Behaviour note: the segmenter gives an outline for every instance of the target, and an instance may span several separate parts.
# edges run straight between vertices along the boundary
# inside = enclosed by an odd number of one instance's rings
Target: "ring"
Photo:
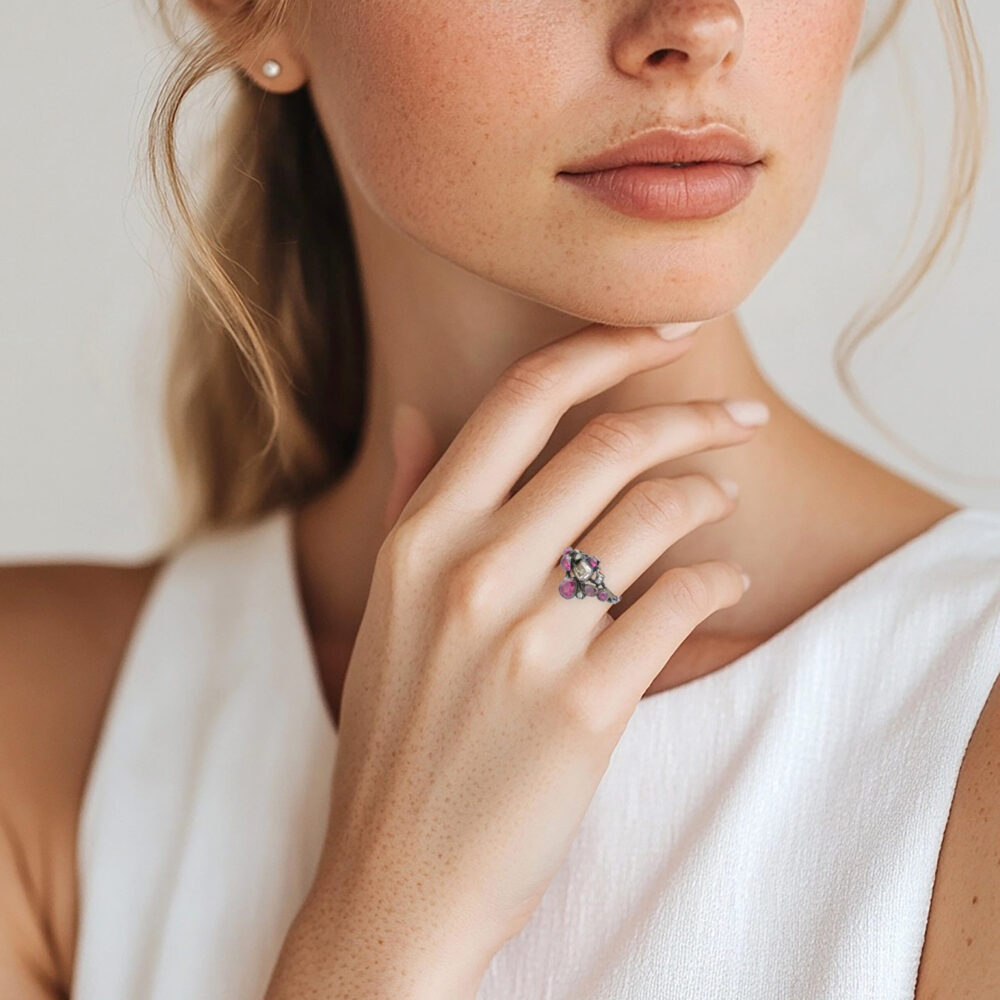
[[[567,599],[595,596],[600,600],[613,604],[619,602],[621,598],[609,589],[599,568],[599,559],[570,546],[565,549],[560,560],[560,565],[567,573],[558,588],[560,595]]]

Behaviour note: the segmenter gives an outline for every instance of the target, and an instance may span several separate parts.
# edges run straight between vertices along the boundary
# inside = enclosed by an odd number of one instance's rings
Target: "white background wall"
[[[5,17],[4,87],[0,95],[0,234],[0,558],[6,560],[64,558],[143,558],[162,542],[175,492],[160,419],[166,307],[174,268],[138,180],[145,112],[168,47],[137,0],[8,0]],[[1000,430],[996,406],[1000,353],[1000,311],[997,225],[1000,221],[1000,181],[995,143],[990,142],[972,225],[954,267],[925,286],[900,315],[877,331],[852,366],[865,399],[907,446],[887,439],[845,395],[834,374],[832,351],[836,334],[865,300],[887,288],[916,198],[920,161],[925,163],[923,210],[911,254],[924,234],[941,191],[950,130],[950,82],[932,0],[911,0],[910,12],[873,64],[849,81],[829,169],[813,212],[793,243],[740,311],[755,349],[778,389],[817,422],[884,463],[962,503],[1000,508]],[[988,69],[1000,58],[1000,10],[994,0],[968,0]],[[1000,120],[1000,95],[995,73],[988,77],[993,124]],[[873,25],[886,0],[868,4]]]

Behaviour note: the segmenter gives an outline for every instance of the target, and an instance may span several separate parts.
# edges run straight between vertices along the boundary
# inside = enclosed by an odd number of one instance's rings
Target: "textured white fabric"
[[[1000,668],[1000,511],[964,507],[861,572],[766,642],[718,671],[639,701],[562,867],[528,924],[493,957],[476,1000],[912,1000],[938,854],[965,747]],[[289,925],[312,880],[325,829],[337,735],[325,707],[295,583],[290,508],[281,508],[248,527],[207,534],[176,553],[160,572],[137,624],[110,702],[86,790],[79,829],[80,917],[74,1000],[260,1000]]]

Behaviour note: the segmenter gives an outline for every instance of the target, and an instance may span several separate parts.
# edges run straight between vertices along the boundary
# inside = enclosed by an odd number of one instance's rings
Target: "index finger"
[[[590,324],[520,358],[507,367],[489,393],[482,400],[412,496],[407,507],[412,509],[441,499],[447,509],[481,514],[497,509],[544,446],[564,413],[571,407],[606,390],[631,374],[668,363],[681,356],[692,342],[691,333],[701,324],[692,324],[687,335],[665,341],[652,326],[626,327]]]

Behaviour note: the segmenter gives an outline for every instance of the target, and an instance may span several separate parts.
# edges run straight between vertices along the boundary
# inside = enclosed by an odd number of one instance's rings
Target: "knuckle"
[[[663,479],[650,479],[643,481],[632,487],[626,495],[626,500],[634,517],[658,533],[666,532],[680,522],[684,522],[689,519],[692,513],[692,504],[690,498],[680,485]]]
[[[442,594],[449,610],[464,617],[479,619],[495,611],[497,604],[496,582],[494,578],[484,567],[490,564],[477,553],[454,564],[445,574],[441,586]]]
[[[541,349],[516,360],[505,370],[498,384],[498,391],[509,399],[519,404],[534,403],[549,396],[559,385],[558,363],[552,355]]]
[[[645,436],[632,416],[626,413],[616,412],[606,412],[591,418],[580,432],[579,437],[580,446],[590,457],[602,462],[616,462],[632,460],[645,447]]]
[[[392,574],[405,577],[417,573],[426,562],[429,551],[428,546],[431,535],[425,528],[423,516],[415,515],[395,524],[386,535],[378,551],[377,561],[388,569]]]
[[[441,592],[450,612],[457,613],[460,617],[481,620],[496,613],[503,586],[501,575],[496,572],[496,567],[505,563],[493,546],[479,548],[455,562],[447,571],[441,584]]]
[[[709,586],[702,573],[696,567],[677,567],[667,571],[665,575],[667,579],[666,583],[670,601],[677,612],[684,617],[703,616],[710,610],[712,597]]]
[[[515,622],[507,632],[504,643],[505,657],[511,676],[522,678],[528,675],[534,676],[538,671],[539,666],[551,655],[551,646],[545,628],[533,617],[526,617]]]

